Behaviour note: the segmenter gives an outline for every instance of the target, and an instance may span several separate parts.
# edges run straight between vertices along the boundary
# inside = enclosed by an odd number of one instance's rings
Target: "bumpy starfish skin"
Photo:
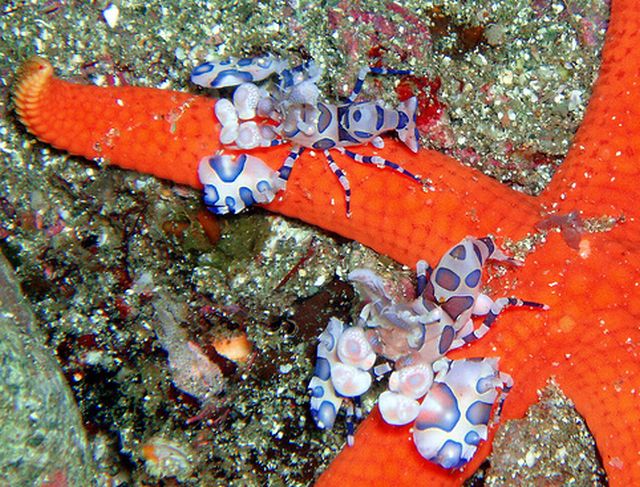
[[[529,255],[524,267],[511,270],[494,288],[494,295],[515,295],[551,305],[550,312],[506,311],[486,338],[454,355],[459,356],[501,356],[501,369],[512,375],[516,383],[505,404],[503,419],[521,417],[549,376],[555,376],[562,389],[575,403],[595,437],[612,486],[640,483],[640,311],[640,230],[637,223],[640,188],[640,56],[636,53],[640,38],[640,4],[635,0],[614,0],[601,71],[584,121],[568,156],[544,194],[536,198],[517,193],[443,155],[425,150],[415,156],[399,143],[389,140],[379,154],[431,179],[436,190],[425,191],[410,180],[388,171],[365,167],[340,156],[339,162],[352,182],[352,218],[346,219],[342,189],[323,161],[307,154],[297,163],[285,194],[267,208],[353,238],[412,267],[420,257],[435,263],[443,251],[466,235],[490,235],[517,240],[527,235],[550,210],[561,214],[579,210],[583,217],[625,217],[607,232],[583,234],[580,252],[571,248],[555,233]],[[116,165],[199,187],[196,168],[199,159],[220,149],[212,99],[180,93],[141,88],[102,88],[75,85],[54,78],[49,62],[36,57],[23,67],[14,97],[20,118],[35,136],[55,146],[88,158],[102,157]],[[421,458],[412,444],[408,429],[385,425],[375,410],[358,430],[354,448],[345,448],[318,481],[321,486],[458,485],[475,470],[490,449],[488,441],[464,471],[446,472]],[[285,158],[287,147],[251,151],[276,169]]]

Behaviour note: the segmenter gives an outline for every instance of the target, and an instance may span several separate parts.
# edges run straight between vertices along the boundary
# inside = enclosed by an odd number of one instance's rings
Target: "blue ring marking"
[[[228,58],[226,59],[221,61],[220,60],[218,64],[225,66],[228,65],[232,64],[232,58]]]
[[[287,132],[285,130],[284,135],[284,137],[287,138],[292,138],[296,136],[300,131],[296,126],[293,131]]]
[[[422,295],[424,299],[425,300],[432,303],[436,302],[440,301],[439,300],[435,298],[435,292],[433,283],[431,279],[434,275],[431,275],[427,282],[426,286],[423,291]]]
[[[328,351],[333,351],[337,345],[337,340],[338,338],[331,333],[327,333],[324,340],[327,342],[325,344]]]
[[[386,161],[386,166],[393,169],[400,169],[400,168],[399,164],[394,163],[391,161]]]
[[[191,77],[198,76],[211,72],[213,70],[215,66],[211,63],[207,62],[207,63],[202,64],[193,69],[192,74],[191,72]]]
[[[261,193],[265,193],[268,192],[272,190],[272,187],[269,181],[264,180],[260,180],[256,185],[256,189]]]
[[[412,70],[401,70],[389,68],[373,67],[369,67],[370,71],[375,74],[392,75],[408,75],[412,74]]]
[[[336,143],[332,140],[328,138],[324,138],[315,142],[312,146],[314,149],[325,150],[335,147]]]
[[[377,115],[376,124],[376,131],[380,131],[384,123],[384,118],[385,113],[383,108],[381,106],[377,105],[376,106],[376,111]]]
[[[282,89],[285,89],[290,87],[293,86],[294,82],[293,76],[292,72],[288,69],[284,69],[279,75],[281,79],[280,82]]]
[[[350,129],[350,123],[351,121],[349,115],[348,117],[348,112],[345,113],[347,114],[343,117],[341,125],[343,126],[345,130],[349,131]]]
[[[464,246],[465,245],[457,245],[449,251],[449,255],[455,259],[460,260],[464,260],[466,257],[466,250]]]
[[[322,380],[326,381],[329,380],[331,373],[331,367],[329,362],[326,358],[318,357],[315,364],[314,372],[314,376],[316,376]]]
[[[278,172],[280,177],[286,181],[289,179],[292,167],[285,166],[278,170]]]
[[[494,252],[495,248],[494,244],[491,238],[488,237],[485,237],[478,239],[482,242],[487,246],[489,255],[490,255]]]
[[[326,429],[332,429],[337,413],[336,409],[332,403],[328,401],[323,401],[313,417],[314,416],[317,426]]]
[[[482,439],[475,430],[471,430],[473,431],[470,431],[466,434],[464,439],[465,443],[470,444],[468,445],[478,446],[480,442]]]
[[[339,124],[338,127],[338,138],[341,143],[348,142],[350,142],[355,144],[359,144],[362,142],[357,139],[351,136],[351,135],[348,131],[343,128],[341,124]]]
[[[241,199],[247,207],[252,205],[256,203],[255,198],[254,200],[253,192],[250,188],[244,187],[240,187],[238,191],[239,195]]]
[[[360,120],[362,116],[361,110],[357,109],[353,111],[353,118],[356,122],[360,121]]]
[[[204,189],[204,193],[203,200],[206,206],[212,206],[216,204],[219,200],[220,196],[217,189],[214,185],[205,184]]]
[[[494,383],[495,375],[491,373],[490,375],[477,379],[475,390],[480,394],[484,394],[491,389],[495,389]],[[482,361],[482,359],[479,360]]]
[[[322,397],[324,394],[324,388],[320,385],[318,385],[310,389],[311,397],[318,398]]]
[[[476,269],[470,273],[465,277],[465,283],[468,287],[473,288],[475,288],[479,283],[481,276],[481,271],[480,269]]]
[[[489,421],[492,407],[492,404],[489,404],[482,401],[477,401],[470,405],[465,414],[465,416],[470,423],[474,425],[487,425]]]
[[[473,244],[473,249],[480,264],[481,265],[483,265],[484,261],[484,258],[482,253],[479,247],[475,244]]]
[[[454,272],[449,269],[442,267],[437,269],[435,277],[435,281],[438,285],[447,290],[451,291],[455,291],[459,287],[460,283],[460,277]]]
[[[404,129],[407,125],[409,121],[409,118],[405,112],[399,110],[397,111],[398,115],[398,122],[396,128],[396,130],[400,130]]]
[[[254,63],[254,58],[242,58],[237,61],[237,65],[240,66],[248,66]]]
[[[444,355],[448,351],[455,336],[455,329],[451,326],[447,325],[442,330],[438,346],[438,350],[440,354]]]
[[[374,136],[370,133],[362,131],[356,131],[358,130],[354,131],[354,135],[362,139],[367,139],[372,137]]]
[[[422,404],[420,412],[416,420],[415,426],[417,430],[421,431],[430,428],[435,428],[449,432],[453,430],[459,420],[461,415],[459,409],[457,398],[453,392],[447,384],[440,382],[434,382],[431,388]],[[430,405],[435,402],[435,406]]]
[[[322,134],[327,128],[330,124],[333,118],[331,113],[329,109],[326,105],[322,103],[317,103],[317,107],[320,113],[317,124],[318,132]]]
[[[352,93],[358,94],[360,92],[364,82],[364,79],[358,78],[354,87],[352,91]]]
[[[462,444],[452,440],[447,440],[437,453],[433,460],[444,468],[451,469],[459,467],[465,464],[467,460],[466,460],[461,457],[462,453]]]

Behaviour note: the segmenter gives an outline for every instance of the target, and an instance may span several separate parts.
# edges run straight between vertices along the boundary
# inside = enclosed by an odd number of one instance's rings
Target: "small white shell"
[[[339,394],[345,397],[355,397],[364,394],[370,387],[372,382],[372,378],[370,374],[353,366],[342,363],[335,363],[331,369],[331,380],[335,390]]]
[[[223,98],[216,101],[215,105],[214,110],[216,117],[220,123],[224,126],[231,125],[238,125],[238,117],[236,109],[231,101]]]
[[[434,375],[431,366],[424,364],[418,364],[406,367],[392,373],[389,379],[389,390],[400,393],[412,399],[418,399],[426,394],[433,382]]]
[[[379,396],[378,405],[380,412],[385,422],[389,424],[398,426],[407,424],[415,420],[418,415],[420,406],[416,400],[398,393],[386,391]]]
[[[238,117],[242,120],[248,120],[254,118],[256,115],[256,108],[261,98],[261,90],[254,83],[242,83],[235,91],[233,95],[233,104],[237,111]]]
[[[341,362],[365,370],[369,370],[375,362],[376,356],[365,334],[363,328],[359,327],[350,327],[344,331],[338,340],[337,351],[338,356]]]

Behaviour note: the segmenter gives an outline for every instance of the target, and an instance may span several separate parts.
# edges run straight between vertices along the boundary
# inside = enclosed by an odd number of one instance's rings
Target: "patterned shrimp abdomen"
[[[483,266],[488,259],[502,261],[510,259],[500,251],[491,237],[480,238],[466,237],[459,243],[446,252],[432,272],[423,294],[424,299],[434,303],[438,303],[457,324],[458,329],[463,326],[470,317],[476,300],[480,293]]]
[[[486,440],[491,412],[498,395],[496,387],[500,381],[497,367],[498,359],[463,359],[450,362],[448,369],[436,376],[434,383],[422,402],[413,431],[414,441],[418,450],[423,457],[448,469],[458,468],[464,465],[473,457],[480,441]]]

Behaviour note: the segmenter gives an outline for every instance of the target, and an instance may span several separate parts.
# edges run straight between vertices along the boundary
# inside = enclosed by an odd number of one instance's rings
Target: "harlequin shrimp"
[[[351,418],[355,415],[356,419],[360,419],[361,414],[359,404],[359,399],[371,386],[372,378],[369,372],[377,358],[366,338],[362,328],[354,327],[345,327],[344,323],[333,316],[329,321],[327,328],[319,337],[314,374],[309,384],[311,399],[310,407],[312,416],[318,427],[322,429],[332,429],[337,415],[343,403],[347,403],[347,424],[349,445],[353,440],[353,422]]]
[[[378,406],[384,420],[391,425],[403,425],[414,422],[414,442],[422,456],[446,468],[459,468],[471,459],[480,441],[486,439],[492,410],[496,404],[498,413],[512,383],[511,378],[498,370],[498,358],[451,360],[444,357],[447,352],[479,339],[486,334],[500,312],[507,306],[525,306],[548,309],[546,305],[511,297],[493,300],[480,292],[482,269],[488,259],[518,264],[499,250],[491,237],[481,238],[467,237],[446,253],[433,270],[422,260],[417,265],[417,297],[411,301],[396,300],[388,293],[385,281],[370,270],[358,269],[348,275],[369,301],[363,308],[354,327],[342,327],[342,334],[358,330],[358,336],[365,336],[367,346],[360,343],[353,349],[372,350],[374,354],[394,363],[393,369],[386,363],[372,368],[376,375],[393,370],[389,378],[389,389],[379,396]],[[325,373],[321,388],[314,389],[321,381],[317,370],[309,385],[312,390],[312,415],[319,425],[317,411],[327,402],[334,406],[329,410],[325,405],[323,427],[331,427],[345,396],[335,389],[332,375]],[[335,354],[330,356],[330,369],[342,361],[341,355]],[[471,315],[486,316],[479,328],[475,328]],[[332,339],[339,344],[342,336],[334,327]],[[326,356],[323,351],[318,346],[318,357]],[[363,382],[358,394],[365,393]]]
[[[378,148],[384,145],[381,134],[392,131],[415,153],[418,149],[419,135],[415,124],[417,101],[415,97],[408,99],[395,108],[389,108],[381,101],[355,102],[369,73],[383,75],[407,75],[412,71],[369,67],[361,69],[352,92],[345,104],[337,105],[318,101],[319,93],[316,83],[322,72],[312,60],[290,69],[287,62],[268,55],[259,57],[240,59],[232,58],[222,61],[204,63],[193,70],[191,78],[194,83],[209,88],[237,87],[233,94],[233,101],[223,98],[217,101],[214,109],[216,117],[221,125],[220,142],[232,149],[249,149],[291,143],[292,149],[280,168],[274,172],[258,158],[244,159],[242,170],[226,170],[235,174],[236,178],[223,177],[216,169],[221,165],[208,156],[200,162],[199,176],[208,195],[204,203],[216,214],[237,213],[254,202],[270,202],[277,191],[285,188],[295,162],[306,148],[322,150],[345,195],[346,213],[350,216],[351,189],[349,181],[329,151],[335,149],[358,162],[391,169],[412,179],[423,187],[429,187],[420,177],[406,170],[396,163],[377,156],[364,156],[351,151],[347,147],[369,143]],[[258,86],[252,82],[267,80],[276,77],[274,83]],[[236,162],[230,155],[223,165],[228,169]],[[268,179],[253,179],[254,172],[270,175]]]
[[[511,376],[498,370],[499,358],[449,360],[445,358],[434,363],[435,378],[433,384],[421,403],[413,429],[414,442],[421,456],[445,468],[459,468],[471,460],[480,442],[487,439],[492,410],[497,403],[496,412],[493,419],[494,424],[499,422],[499,413],[505,398],[513,384]]]

